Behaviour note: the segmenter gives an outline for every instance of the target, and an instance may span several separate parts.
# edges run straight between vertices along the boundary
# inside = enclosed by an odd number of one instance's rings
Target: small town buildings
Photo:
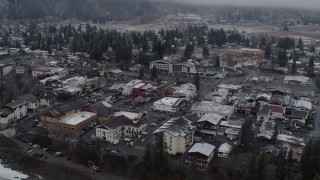
[[[137,79],[135,80],[133,80],[124,85],[122,94],[125,95],[131,95],[132,91],[134,87],[135,86],[141,83],[142,83],[142,81]]]
[[[228,158],[231,152],[232,148],[231,144],[230,146],[227,142],[223,144],[222,143],[218,150],[218,157],[227,158]]]
[[[215,146],[208,143],[203,142],[201,143],[196,143],[192,146],[188,152],[188,159],[192,162],[201,167],[206,168],[207,168],[210,162],[214,156]]]
[[[200,133],[208,135],[212,135],[215,136],[217,134],[216,131],[219,127],[220,122],[224,119],[223,117],[217,114],[213,113],[203,115],[196,123],[197,129]]]
[[[223,103],[225,101],[228,94],[228,90],[226,89],[219,89],[214,92],[210,92],[206,95],[204,96],[204,100],[209,101],[211,101],[219,103]]]
[[[215,113],[221,116],[225,119],[229,119],[232,115],[234,112],[234,108],[233,106],[223,105],[220,104],[215,102],[205,101],[200,101],[202,102],[198,102],[194,103],[191,109],[192,114],[193,113],[195,113],[199,116],[202,116],[206,114],[213,113]]]
[[[269,104],[270,114],[271,118],[280,119],[284,119],[285,117],[285,112],[286,108],[282,106],[278,105],[273,105]]]
[[[310,80],[309,81],[309,77],[299,76],[285,76],[284,80],[284,84],[298,85],[301,86],[307,86]]]
[[[33,77],[46,76],[51,76],[56,74],[62,76],[62,77],[67,75],[68,74],[68,70],[64,68],[55,67],[39,66],[38,67],[34,67],[32,70],[32,75]]]
[[[264,122],[265,121],[269,121],[270,117],[270,109],[268,104],[261,106],[258,112],[257,113],[257,119],[258,123],[260,121]]]
[[[96,113],[99,122],[103,122],[107,121],[113,116],[115,111],[111,105],[105,101],[101,101],[94,104],[89,104],[83,107],[82,110],[82,111],[86,111]]]
[[[264,121],[261,125],[260,129],[259,130],[259,134],[258,132],[257,137],[261,137],[265,138],[269,140],[271,140],[273,136],[275,133],[275,128],[274,130],[275,124],[276,123],[269,121]]]
[[[156,135],[159,133],[163,133],[164,137],[164,141],[166,142],[167,146],[167,150],[169,154],[173,154],[174,155],[178,153],[184,153],[193,143],[194,132],[195,128],[191,124],[192,122],[187,119],[183,117],[179,117],[177,118],[173,118],[168,121],[155,131],[154,134]]]
[[[229,91],[229,93],[236,94],[234,93],[238,93],[242,91],[242,87],[241,85],[225,84],[219,84],[218,87],[220,89],[225,89]]]
[[[286,110],[285,117],[287,121],[283,123],[290,123],[290,126],[298,129],[305,126],[308,118],[308,113],[307,111],[303,111],[290,108],[287,108]]]
[[[178,111],[185,105],[186,101],[184,98],[179,98],[165,97],[161,99],[154,102],[153,105],[153,110],[157,111],[161,111],[170,113],[174,113]]]
[[[153,69],[154,65],[155,66],[157,70],[162,71],[167,71],[168,73],[172,73],[173,71],[173,66],[172,61],[168,60],[158,60],[150,62],[150,69]]]

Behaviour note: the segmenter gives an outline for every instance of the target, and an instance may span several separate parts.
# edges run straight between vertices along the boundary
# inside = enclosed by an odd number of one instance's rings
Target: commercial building
[[[196,95],[197,90],[196,86],[190,83],[185,83],[187,84],[183,84],[178,87],[172,87],[176,90],[172,93],[172,97],[181,98],[183,98],[187,100],[188,101],[189,101],[195,97]]]
[[[10,64],[0,64],[0,76],[1,78],[6,76],[8,74],[13,70],[13,66]]]
[[[23,100],[15,100],[12,102],[7,104],[0,109],[0,129],[4,129],[8,128],[16,123],[17,121],[18,120],[26,116],[27,114],[27,101]]]
[[[179,117],[177,118],[173,118],[168,121],[155,131],[154,134],[156,135],[159,133],[163,133],[164,137],[164,141],[166,142],[167,146],[167,150],[169,154],[173,154],[174,155],[178,153],[184,153],[193,143],[194,132],[195,128],[191,124],[192,122],[187,119],[183,117]]]

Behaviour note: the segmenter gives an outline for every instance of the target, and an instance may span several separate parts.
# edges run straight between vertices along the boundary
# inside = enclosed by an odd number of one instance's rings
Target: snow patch
[[[297,138],[293,136],[282,134],[278,134],[277,136],[277,140],[286,142],[294,144],[298,144],[302,146],[306,146],[305,145],[303,138]]]
[[[7,137],[11,137],[15,135],[16,134],[16,130],[14,129],[5,129],[7,130],[0,131],[0,134],[2,134]]]
[[[18,180],[27,179],[29,176],[25,174],[18,172],[6,167],[3,167],[5,166],[1,164],[1,160],[0,163],[0,179],[3,180]]]

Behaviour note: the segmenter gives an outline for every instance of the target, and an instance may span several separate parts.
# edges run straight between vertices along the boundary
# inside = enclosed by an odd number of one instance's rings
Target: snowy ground
[[[301,138],[296,138],[296,137],[284,134],[278,134],[277,139],[277,140],[286,142],[294,144],[298,144],[302,146],[305,146],[304,140]]]
[[[9,168],[5,167],[1,164],[1,160],[0,163],[0,179],[3,180],[20,180],[28,178],[29,176],[13,170]]]
[[[7,137],[11,137],[15,135],[16,134],[16,130],[14,129],[7,129],[3,131],[0,131],[0,134],[2,134]]]

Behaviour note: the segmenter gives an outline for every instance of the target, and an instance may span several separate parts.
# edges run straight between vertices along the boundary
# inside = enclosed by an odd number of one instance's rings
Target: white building
[[[218,89],[218,90],[214,92],[210,92],[203,98],[208,101],[213,101],[218,103],[222,103],[226,98],[228,94],[228,90],[226,89]]]
[[[187,84],[183,84],[179,87],[173,87],[175,90],[172,94],[173,97],[181,98],[185,98],[188,102],[189,101],[195,97],[196,95],[197,90],[196,86],[190,83],[185,83]]]
[[[157,61],[150,62],[150,69],[153,69],[154,65],[155,66],[157,70],[166,71],[168,71],[168,73],[172,73],[173,71],[173,65],[171,61],[169,60],[155,60]]]
[[[179,111],[184,104],[186,100],[182,98],[175,98],[169,97],[165,97],[159,100],[154,102],[153,105],[153,110],[160,111],[168,112],[172,113]]]
[[[135,86],[141,83],[142,83],[142,81],[137,79],[135,80],[133,80],[129,82],[126,84],[125,85],[123,88],[123,90],[122,94],[125,95],[131,95],[134,85]]]
[[[174,155],[178,153],[184,153],[193,143],[194,130],[194,126],[191,125],[191,121],[183,117],[179,117],[177,118],[173,118],[168,121],[159,128],[154,132],[157,136],[158,133],[163,133],[164,137],[164,141],[166,142],[167,148],[168,153]]]
[[[13,66],[10,64],[0,64],[0,77],[4,77],[8,74],[13,70]]]
[[[226,119],[228,119],[231,117],[234,112],[234,107],[232,106],[222,105],[218,103],[214,102],[206,101],[200,101],[202,102],[198,102],[194,103],[191,109],[192,114],[193,113],[195,113],[199,116],[202,116],[206,114],[213,113],[215,113],[221,116]]]
[[[143,120],[142,114],[133,113],[127,112],[117,112],[112,119],[102,124],[96,128],[96,137],[102,140],[110,142],[114,142],[119,140],[124,137],[129,138],[136,139],[141,137],[141,133],[146,130],[146,124]]]
[[[218,150],[218,157],[227,158],[228,158],[231,152],[232,146],[227,143],[225,143],[221,145]]]
[[[284,84],[298,85],[303,86],[307,86],[307,84],[308,84],[310,80],[309,77],[299,76],[285,76],[284,80]]]
[[[27,102],[24,100],[18,100],[14,101],[5,105],[0,111],[0,129],[5,129],[16,123],[16,120],[18,120],[27,115]]]

